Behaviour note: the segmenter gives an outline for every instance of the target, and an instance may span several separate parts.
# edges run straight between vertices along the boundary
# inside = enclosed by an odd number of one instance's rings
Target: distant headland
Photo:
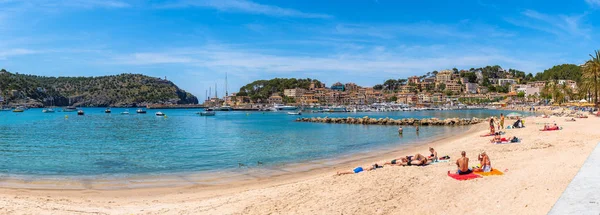
[[[56,106],[101,107],[133,107],[153,105],[197,104],[199,100],[195,96],[181,89],[171,82],[165,79],[151,77],[139,74],[124,74],[107,76],[87,77],[49,77],[11,73],[2,68],[0,72],[0,104],[8,106],[22,106],[33,107]]]

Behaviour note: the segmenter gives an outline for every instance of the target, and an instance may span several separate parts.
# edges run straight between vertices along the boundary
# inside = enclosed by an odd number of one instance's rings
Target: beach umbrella
[[[582,103],[584,103],[588,102],[584,99],[583,99],[578,102]]]

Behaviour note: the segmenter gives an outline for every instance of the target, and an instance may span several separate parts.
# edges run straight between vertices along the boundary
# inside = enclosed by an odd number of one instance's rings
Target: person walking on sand
[[[469,160],[466,156],[466,152],[462,150],[461,155],[462,157],[457,160],[456,162],[457,168],[458,166],[457,174],[462,175],[468,174],[472,173],[472,170],[468,168],[468,164]]]
[[[505,118],[502,112],[500,115],[499,130],[502,129],[504,129],[504,122]]]
[[[492,117],[491,116],[489,121],[490,129],[490,134],[494,134],[495,132],[495,127],[494,118]]]

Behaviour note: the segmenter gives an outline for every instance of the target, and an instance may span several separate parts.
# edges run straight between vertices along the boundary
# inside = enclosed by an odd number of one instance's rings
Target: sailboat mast
[[[226,97],[228,97],[228,87],[227,78],[227,74],[226,72],[225,85]]]
[[[218,98],[217,89],[217,83],[215,83],[215,98],[219,99]]]

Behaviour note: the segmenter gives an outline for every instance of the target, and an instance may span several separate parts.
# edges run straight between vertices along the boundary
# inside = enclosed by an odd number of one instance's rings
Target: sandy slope
[[[564,118],[528,118],[524,129],[506,130],[509,136],[515,135],[524,139],[520,144],[493,145],[489,143],[489,138],[480,138],[479,134],[485,133],[485,125],[478,126],[474,132],[430,144],[436,148],[440,155],[448,154],[454,159],[459,157],[460,150],[466,150],[474,165],[478,153],[484,150],[488,153],[495,168],[502,170],[509,169],[504,176],[493,176],[467,181],[457,181],[446,176],[447,170],[455,170],[454,162],[437,164],[424,167],[387,167],[374,171],[342,176],[333,176],[337,170],[350,170],[355,164],[332,169],[315,171],[298,176],[265,180],[249,184],[220,187],[198,187],[160,188],[110,191],[87,190],[75,191],[60,190],[0,189],[0,214],[7,214],[176,214],[396,214],[417,212],[435,214],[545,214],[549,211],[600,139],[600,118],[579,119],[575,122],[564,122]],[[555,121],[564,127],[562,131],[540,132],[538,123]],[[427,154],[427,145],[399,153],[398,157],[416,152]],[[380,157],[373,161],[363,161],[362,166],[391,159],[391,157]]]

